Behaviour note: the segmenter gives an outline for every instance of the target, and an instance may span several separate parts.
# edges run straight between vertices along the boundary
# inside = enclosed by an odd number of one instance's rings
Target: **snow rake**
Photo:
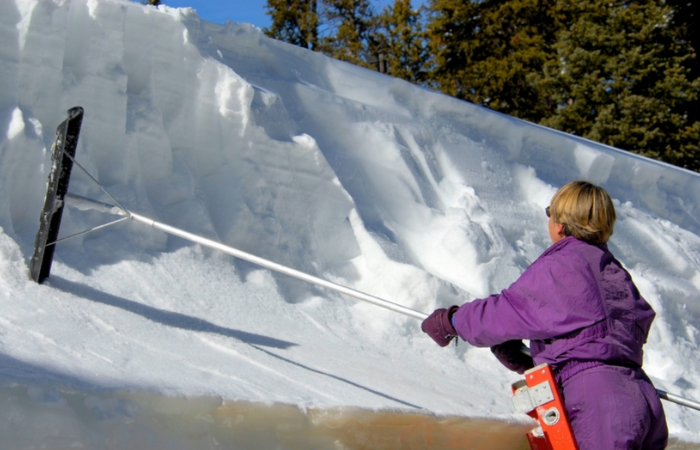
[[[51,244],[56,242],[58,236],[64,205],[64,199],[67,192],[84,111],[82,107],[75,107],[68,110],[68,118],[58,126],[56,132],[56,139],[52,149],[52,161],[48,179],[45,200],[41,215],[39,228],[35,238],[34,251],[30,261],[30,270],[32,278],[38,283],[42,283],[49,275],[55,246]]]
[[[56,244],[69,239],[128,220],[133,220],[167,233],[222,252],[265,268],[375,305],[419,320],[427,318],[428,314],[282,265],[192,233],[187,232],[130,211],[120,203],[84,168],[76,161],[75,156],[83,115],[83,108],[75,107],[68,110],[67,119],[56,128],[56,140],[52,148],[52,164],[48,179],[45,201],[40,217],[40,225],[36,236],[33,256],[30,261],[30,272],[33,280],[40,284],[49,276]],[[547,377],[541,374],[536,385],[518,383],[513,386],[514,404],[519,412],[534,413],[533,417],[539,422],[543,429],[560,428],[563,423],[568,424],[561,402],[555,402],[557,388],[551,377]],[[115,220],[63,238],[58,239],[61,218],[65,203],[79,210],[95,210],[121,217]],[[73,166],[79,167],[115,204],[110,204],[68,193],[69,180]],[[657,389],[660,398],[693,409],[700,411],[700,403]],[[553,410],[560,407],[562,413],[553,421]],[[567,449],[576,447],[561,444],[551,449]],[[527,372],[544,369],[541,364]],[[529,355],[529,348],[523,345],[523,352]],[[568,442],[564,432],[557,431]],[[541,395],[543,391],[550,394]]]

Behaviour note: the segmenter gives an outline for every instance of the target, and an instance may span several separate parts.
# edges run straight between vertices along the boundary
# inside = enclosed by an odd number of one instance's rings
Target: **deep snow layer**
[[[128,209],[303,271],[425,312],[503,290],[549,245],[544,210],[558,186],[581,177],[603,185],[616,200],[619,220],[610,245],[658,314],[646,347],[645,366],[658,388],[700,400],[700,179],[699,175],[526,123],[268,38],[251,25],[202,23],[193,10],[147,7],[116,0],[3,0],[0,4],[0,267],[0,374],[4,380],[23,384],[62,383],[89,389],[113,388],[155,391],[175,395],[215,395],[234,400],[287,403],[307,407],[356,406],[366,408],[425,410],[441,414],[512,418],[508,385],[517,378],[498,365],[488,351],[464,344],[441,350],[420,332],[418,322],[196,247],[136,223],[123,224],[59,244],[50,280],[40,287],[30,280],[27,268],[44,194],[54,130],[70,106],[84,106],[86,113],[76,158]],[[666,404],[671,433],[684,439],[699,440],[700,413]],[[61,235],[68,235],[111,219],[104,214],[66,209]],[[75,169],[70,192],[105,201],[109,200],[89,178]]]

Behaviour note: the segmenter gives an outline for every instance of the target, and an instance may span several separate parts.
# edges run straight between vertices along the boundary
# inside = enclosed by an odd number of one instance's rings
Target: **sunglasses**
[[[551,217],[550,212],[550,206],[548,206],[545,208],[545,212],[548,218],[550,218]]]

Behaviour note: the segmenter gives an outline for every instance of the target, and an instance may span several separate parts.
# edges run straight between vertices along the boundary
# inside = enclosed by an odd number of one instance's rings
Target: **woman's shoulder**
[[[603,246],[595,246],[570,236],[552,245],[536,260],[528,267],[523,275],[534,276],[538,278],[544,275],[554,278],[563,279],[583,277],[589,280],[597,268],[602,266],[601,262],[607,258],[613,258],[609,251]]]
[[[577,260],[581,259],[585,260],[594,255],[603,255],[607,251],[599,246],[591,245],[572,236],[569,236],[554,244],[544,251],[535,263],[537,263],[541,261],[545,263],[566,260]]]
[[[598,303],[594,301],[599,298],[599,292],[596,281],[598,277],[591,260],[586,254],[590,245],[572,238],[567,238],[551,246],[543,255],[530,265],[521,276],[509,288],[509,293],[537,303],[557,311],[570,311],[564,314],[569,314],[573,305],[581,305],[577,310],[593,311],[597,313]]]

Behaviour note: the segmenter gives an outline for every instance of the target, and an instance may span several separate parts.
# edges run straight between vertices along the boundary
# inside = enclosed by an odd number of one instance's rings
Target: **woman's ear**
[[[565,225],[563,224],[559,224],[555,223],[554,225],[556,234],[562,239],[568,235],[565,232]]]
[[[556,243],[566,237],[565,230],[565,225],[556,223],[550,217],[548,224],[548,229],[550,237],[553,243]]]

